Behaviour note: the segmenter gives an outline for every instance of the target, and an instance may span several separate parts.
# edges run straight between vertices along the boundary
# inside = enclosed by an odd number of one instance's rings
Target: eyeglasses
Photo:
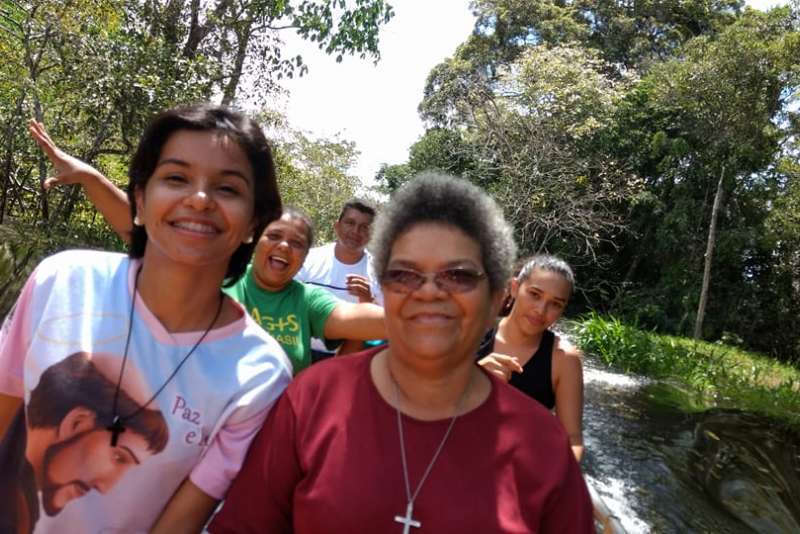
[[[391,291],[399,293],[409,293],[420,289],[428,280],[432,279],[438,289],[451,293],[461,293],[473,290],[486,275],[482,272],[467,268],[452,268],[430,273],[422,273],[414,270],[404,269],[387,269],[382,278],[383,285]]]

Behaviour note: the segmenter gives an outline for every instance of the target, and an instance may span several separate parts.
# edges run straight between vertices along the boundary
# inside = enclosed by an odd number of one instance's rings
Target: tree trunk
[[[235,58],[233,70],[223,92],[222,105],[227,106],[231,105],[235,97],[241,77],[251,34],[251,22],[246,27],[236,30],[238,41],[237,53]]]
[[[725,173],[725,165],[723,164],[716,190],[709,227],[707,247],[704,259],[704,271],[701,291],[693,335],[694,339],[700,339],[702,336],[702,329],[707,301],[712,261],[717,229],[717,223],[720,207],[723,203],[724,189],[723,185]]]

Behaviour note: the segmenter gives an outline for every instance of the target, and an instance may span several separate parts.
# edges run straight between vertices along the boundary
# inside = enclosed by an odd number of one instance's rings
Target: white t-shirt
[[[313,248],[310,250],[302,267],[295,277],[297,280],[328,289],[335,297],[348,302],[358,302],[358,298],[347,291],[346,279],[348,275],[353,274],[364,276],[370,281],[370,287],[375,303],[382,304],[383,299],[379,284],[372,267],[372,258],[368,251],[364,250],[364,255],[357,263],[347,264],[340,262],[335,256],[335,242]],[[318,339],[312,339],[312,349],[324,352],[329,352],[322,341]]]
[[[120,368],[128,335],[133,283],[140,263],[120,254],[72,250],[45,259],[30,277],[0,333],[0,393],[24,399],[28,422],[4,437],[28,445],[21,463],[30,474],[34,462],[57,491],[49,498],[30,475],[18,484],[18,490],[40,506],[33,532],[148,532],[175,490],[187,476],[210,497],[222,498],[242,463],[248,446],[272,405],[291,380],[291,365],[279,345],[241,309],[241,317],[233,323],[211,330],[171,380],[167,380],[203,332],[169,333],[137,294],[127,359],[120,382]],[[111,447],[111,433],[107,430],[113,410],[108,394],[119,396],[117,414],[128,417],[116,447]],[[36,448],[46,451],[41,462],[31,458]],[[146,403],[167,382],[155,399]]]

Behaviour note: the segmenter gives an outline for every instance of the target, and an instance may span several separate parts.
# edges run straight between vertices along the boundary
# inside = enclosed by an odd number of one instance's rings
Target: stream
[[[675,392],[666,392],[666,385],[609,371],[595,360],[587,358],[584,365],[585,395],[584,434],[586,451],[583,468],[588,480],[628,533],[685,533],[689,532],[764,533],[800,533],[800,432],[780,422],[751,414],[727,410],[711,410],[701,413],[684,413],[673,403],[663,401]]]

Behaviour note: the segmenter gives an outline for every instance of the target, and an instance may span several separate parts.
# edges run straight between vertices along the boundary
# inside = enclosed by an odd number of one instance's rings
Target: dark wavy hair
[[[77,352],[48,368],[41,374],[39,382],[31,392],[26,411],[27,423],[34,428],[57,427],[70,411],[77,408],[84,408],[93,412],[96,417],[96,428],[110,424],[114,416],[112,412],[117,385],[101,374],[94,365],[90,354],[83,352]],[[149,450],[154,453],[161,452],[166,446],[169,436],[168,426],[164,417],[160,411],[148,408],[142,409],[138,403],[130,397],[124,389],[120,389],[117,401],[117,413],[127,416],[137,413],[125,421],[125,425],[133,432],[140,435],[147,441]]]
[[[253,243],[241,244],[231,257],[225,277],[224,286],[230,286],[243,275],[252,255],[258,237],[269,223],[281,216],[281,202],[276,179],[275,166],[270,146],[260,127],[253,119],[225,107],[204,103],[170,109],[155,116],[146,129],[140,141],[129,168],[129,183],[127,193],[130,205],[132,219],[136,214],[135,190],[144,188],[155,170],[163,147],[173,133],[182,130],[219,132],[236,142],[246,154],[254,172],[254,216],[256,220]],[[129,254],[133,259],[143,257],[147,242],[147,234],[144,227],[134,225],[131,234]]]

